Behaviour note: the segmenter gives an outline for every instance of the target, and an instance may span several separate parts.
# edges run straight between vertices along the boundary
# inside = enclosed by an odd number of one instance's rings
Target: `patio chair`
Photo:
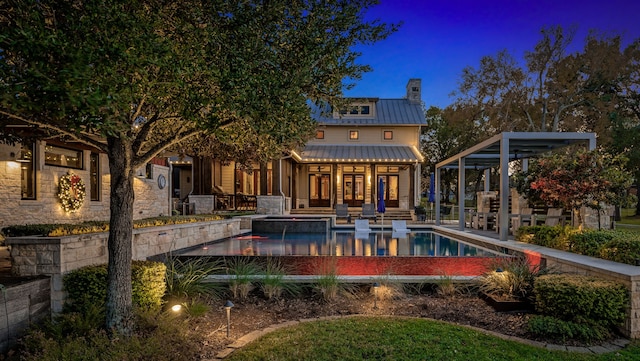
[[[375,206],[373,203],[366,203],[362,205],[362,212],[360,216],[361,219],[373,219],[375,224],[376,222],[377,224],[377,218]]]
[[[563,215],[563,209],[561,208],[549,208],[545,219],[545,225],[550,226],[555,226],[559,224],[564,224],[565,218]]]
[[[392,220],[392,232],[410,232],[410,231],[407,227],[406,222],[405,220]]]
[[[519,214],[514,214],[511,218],[512,231],[514,235],[518,228],[522,226],[530,226],[535,224],[534,218],[535,216],[533,213],[533,208],[522,208]]]
[[[349,215],[348,206],[347,204],[336,204],[336,220],[342,219],[346,219],[347,223],[351,223],[351,216]]]
[[[369,221],[365,219],[359,219],[355,220],[355,229],[356,233],[369,232],[371,231],[371,228],[369,226]]]

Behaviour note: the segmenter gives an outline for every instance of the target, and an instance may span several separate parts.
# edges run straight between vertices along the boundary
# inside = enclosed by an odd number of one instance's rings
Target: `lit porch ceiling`
[[[302,163],[316,163],[320,162],[333,163],[364,163],[375,162],[415,164],[423,161],[423,157],[415,147],[411,146],[366,145],[308,145],[299,153],[293,153],[296,160]]]

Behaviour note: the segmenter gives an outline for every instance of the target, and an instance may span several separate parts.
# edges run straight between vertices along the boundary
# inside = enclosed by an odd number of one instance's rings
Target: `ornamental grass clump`
[[[534,297],[534,283],[536,278],[544,274],[550,273],[548,269],[542,268],[539,264],[533,265],[524,257],[517,257],[501,258],[494,262],[489,266],[491,270],[487,272],[480,277],[479,291],[488,295],[507,300],[527,300],[532,301]]]
[[[261,273],[261,269],[252,258],[246,257],[235,257],[226,259],[226,268],[227,272],[231,277],[229,281],[229,287],[233,298],[243,300],[248,298],[249,294],[255,287],[253,281],[257,275]]]
[[[263,269],[263,277],[260,282],[260,288],[267,299],[278,299],[285,293],[292,295],[299,293],[300,289],[295,283],[289,283],[284,281],[284,276],[288,274],[289,269],[283,264],[279,258],[268,257],[267,261]]]
[[[222,288],[219,284],[206,281],[209,275],[217,274],[222,272],[224,268],[222,262],[205,258],[190,259],[182,260],[176,257],[169,257],[166,262],[167,271],[165,279],[167,286],[166,298],[170,298],[176,300],[183,300],[203,298],[213,300],[219,299],[223,293]]]

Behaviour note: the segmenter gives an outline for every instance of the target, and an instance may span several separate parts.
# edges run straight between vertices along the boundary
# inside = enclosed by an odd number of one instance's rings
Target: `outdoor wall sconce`
[[[226,310],[227,324],[227,337],[231,336],[230,335],[230,312],[232,307],[234,307],[234,304],[229,300],[227,300],[224,306],[225,310]]]
[[[377,282],[376,281],[373,285],[374,295],[374,305],[373,309],[375,310],[378,309],[377,304],[378,292],[378,288],[379,290],[380,284]]]
[[[18,153],[12,152],[10,154],[10,158],[19,163],[27,163],[31,161],[30,154],[29,154],[23,150],[21,150],[17,152]]]

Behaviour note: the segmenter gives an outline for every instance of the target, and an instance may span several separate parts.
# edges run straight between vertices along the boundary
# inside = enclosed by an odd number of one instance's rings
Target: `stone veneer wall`
[[[51,276],[51,308],[53,312],[61,312],[65,296],[62,279],[66,273],[84,266],[100,264],[106,264],[108,260],[108,254],[107,245],[108,233],[94,233],[90,234],[59,237],[23,237],[7,238],[6,243],[10,246],[12,261],[12,272],[18,276],[29,276],[44,275]],[[240,218],[234,218],[225,220],[135,229],[132,243],[134,260],[144,260],[150,257],[193,246],[209,241],[233,236],[241,233],[241,222],[245,227],[248,223]]]
[[[290,213],[290,198],[284,198],[281,196],[266,196],[259,195],[257,198],[256,214],[279,215],[284,215]]]
[[[598,277],[619,282],[625,285],[629,289],[630,300],[628,316],[620,330],[627,336],[634,339],[640,339],[640,267],[595,258],[524,243],[512,241],[500,241],[496,239],[475,235],[460,231],[434,226],[434,230],[439,233],[492,249],[501,250],[508,250],[512,253],[526,254],[531,257],[543,259],[548,267],[558,272],[579,274]]]
[[[19,148],[0,144],[0,205],[0,228],[11,225],[18,225],[44,223],[76,223],[92,220],[109,220],[109,212],[110,175],[108,171],[108,160],[106,154],[100,154],[99,158],[100,168],[100,201],[90,201],[89,167],[90,151],[84,151],[84,169],[73,169],[62,167],[44,165],[44,141],[37,148],[35,169],[36,177],[36,200],[21,200],[21,165],[9,156],[11,152],[17,153]],[[159,189],[157,182],[158,175],[162,174],[169,180],[169,167],[152,164],[153,179],[135,177],[134,182],[135,199],[134,206],[134,219],[153,217],[160,215],[169,215],[169,188]],[[70,170],[81,177],[85,184],[87,194],[83,206],[77,211],[73,213],[67,213],[63,211],[57,195],[59,178]]]
[[[43,277],[38,279],[29,280],[19,284],[13,285],[7,285],[0,298],[0,352],[4,352],[14,345],[19,337],[23,336],[24,331],[34,322],[45,319],[50,316],[50,277]]]

